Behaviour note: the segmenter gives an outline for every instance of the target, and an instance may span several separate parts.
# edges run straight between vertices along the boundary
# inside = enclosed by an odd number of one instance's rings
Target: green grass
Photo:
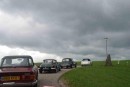
[[[103,62],[95,62],[94,61],[93,66],[83,67],[77,68],[70,71],[64,74],[61,78],[62,80],[66,82],[66,84],[70,87],[130,87],[130,61],[124,60],[126,61],[120,61],[120,63],[119,65],[117,61],[113,61],[113,66],[109,67],[104,66],[105,63]]]

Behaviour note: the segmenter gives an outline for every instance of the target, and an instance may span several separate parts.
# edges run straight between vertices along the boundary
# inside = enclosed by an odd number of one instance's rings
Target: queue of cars
[[[61,70],[61,68],[70,68],[75,67],[75,69],[77,65],[76,62],[74,62],[72,58],[63,58],[61,63],[58,63],[57,60],[53,59],[47,59],[43,60],[42,64],[39,66],[39,72],[41,73],[45,72],[49,72],[54,71],[55,73]]]
[[[61,63],[58,63],[57,60],[53,59],[44,59],[40,66],[39,67],[39,68],[35,65],[32,57],[27,55],[17,55],[15,56],[6,56],[1,59],[0,68],[0,87],[11,87],[9,86],[13,87],[17,86],[18,87],[23,87],[27,86],[32,87],[37,87],[38,81],[38,72],[41,73],[45,72],[49,72],[54,71],[56,73],[62,69],[63,68],[71,68],[75,67],[75,68],[77,67],[77,63],[72,60],[74,59],[70,58],[63,58]],[[92,65],[92,61],[90,59],[86,58],[81,61],[81,66]]]
[[[68,67],[72,68],[73,64],[76,68],[76,62],[75,64],[71,58],[67,58],[63,59],[62,63],[58,63],[57,60],[53,59],[47,59],[43,60],[43,61],[40,66],[38,70],[38,68],[34,63],[33,58],[31,56],[25,55],[17,55],[15,56],[6,56],[1,59],[0,68],[0,87],[17,87],[15,86],[20,87],[26,87],[24,86],[33,87],[37,87],[38,81],[38,72],[40,73],[48,71],[50,72],[52,71],[56,72],[60,71],[62,67],[70,68]]]

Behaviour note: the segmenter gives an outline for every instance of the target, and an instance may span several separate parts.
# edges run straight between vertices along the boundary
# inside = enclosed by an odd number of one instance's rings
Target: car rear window
[[[22,58],[4,58],[2,61],[1,65],[2,67],[15,66],[29,66],[28,58],[24,58],[20,57]]]
[[[84,59],[81,61],[90,61],[90,59]]]
[[[64,59],[62,60],[63,62],[70,61],[70,59]]]
[[[43,60],[43,63],[52,63],[54,61],[50,59],[45,59],[47,60]]]

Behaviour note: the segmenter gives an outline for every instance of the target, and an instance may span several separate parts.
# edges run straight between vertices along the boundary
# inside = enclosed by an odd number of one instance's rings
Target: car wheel
[[[75,69],[77,66],[78,65],[75,65]]]
[[[42,70],[40,68],[39,73],[42,73]]]
[[[37,87],[37,84],[36,84],[32,87]]]
[[[70,68],[72,68],[72,65],[70,65]]]
[[[38,80],[38,73],[37,71],[36,79]]]
[[[58,68],[56,68],[55,71],[56,74],[58,72]]]
[[[59,71],[61,71],[61,68],[59,66]]]

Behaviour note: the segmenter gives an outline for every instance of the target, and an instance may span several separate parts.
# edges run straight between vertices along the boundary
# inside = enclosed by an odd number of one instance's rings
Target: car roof
[[[46,60],[56,60],[54,59],[43,59]]]
[[[84,58],[81,60],[90,60],[90,58]]]
[[[62,58],[65,59],[73,59],[71,58]]]
[[[10,56],[5,56],[2,58],[22,58],[20,57],[25,58],[33,58],[31,56],[27,55],[12,55]]]

